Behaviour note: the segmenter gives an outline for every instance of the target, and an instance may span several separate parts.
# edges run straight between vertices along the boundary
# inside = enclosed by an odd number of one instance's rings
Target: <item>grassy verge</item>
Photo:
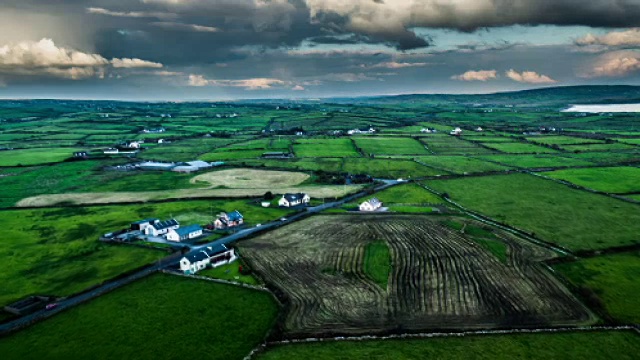
[[[382,289],[387,289],[389,275],[391,270],[391,259],[389,249],[385,241],[377,240],[366,245],[364,260],[364,273],[380,286]]]
[[[262,340],[275,321],[277,306],[268,294],[232,286],[158,274],[93,300],[15,334],[0,340],[0,351],[5,359],[75,359],[154,358],[175,359],[197,350],[201,358],[214,359],[241,359]]]
[[[253,276],[249,275],[245,275],[241,274],[239,268],[241,265],[241,261],[235,261],[235,262],[214,268],[204,270],[199,272],[198,275],[219,279],[231,281],[253,285],[257,285],[260,283]]]

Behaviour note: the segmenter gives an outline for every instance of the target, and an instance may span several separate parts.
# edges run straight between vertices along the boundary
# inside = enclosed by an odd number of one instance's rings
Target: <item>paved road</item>
[[[4,324],[0,324],[0,337],[50,317],[72,307],[92,299],[163,269],[176,266],[184,255],[176,253],[126,276],[109,281],[78,295],[58,301],[58,306],[51,310],[41,310]],[[371,191],[361,191],[361,192],[348,196],[338,201],[326,203],[315,207],[309,207],[304,211],[287,217],[285,221],[278,220],[255,227],[241,230],[235,233],[211,242],[192,247],[188,254],[195,254],[203,248],[219,244],[228,244],[248,237],[254,234],[274,229],[310,216],[327,209],[341,206],[356,199],[369,195]],[[375,179],[383,183],[374,188],[373,193],[406,182],[406,181]]]

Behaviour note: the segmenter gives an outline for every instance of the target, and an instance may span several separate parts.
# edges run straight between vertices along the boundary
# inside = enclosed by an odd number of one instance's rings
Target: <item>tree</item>
[[[264,195],[263,198],[266,200],[273,200],[274,198],[274,196],[272,192],[271,191],[267,191]]]

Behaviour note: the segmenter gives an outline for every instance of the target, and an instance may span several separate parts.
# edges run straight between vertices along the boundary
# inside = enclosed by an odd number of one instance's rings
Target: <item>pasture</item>
[[[322,157],[359,157],[361,156],[356,149],[352,140],[348,138],[328,139],[324,139],[297,139],[293,147],[296,157],[303,158],[307,158],[311,157],[315,158]]]
[[[552,178],[567,181],[580,186],[600,191],[617,194],[640,192],[640,168],[632,167],[599,167],[597,168],[565,169],[552,172],[547,172],[543,174]]]
[[[238,244],[245,258],[264,280],[281,290],[287,305],[286,317],[280,327],[286,336],[320,336],[328,334],[357,334],[388,331],[400,327],[407,330],[419,330],[439,328],[470,328],[502,326],[532,326],[546,324],[575,324],[590,321],[590,314],[537,262],[550,254],[544,250],[514,241],[510,243],[510,266],[506,266],[471,238],[450,229],[424,215],[329,215],[309,218]],[[383,287],[385,264],[381,241],[388,246],[391,266],[387,287]]]
[[[448,193],[451,199],[466,207],[489,216],[497,220],[535,234],[539,238],[573,250],[589,250],[636,244],[640,243],[637,235],[640,230],[640,206],[608,197],[570,188],[552,181],[525,174],[510,174],[512,175],[489,176],[476,178],[428,181],[427,184],[439,191]]]
[[[511,143],[488,143],[484,145],[488,147],[504,153],[519,154],[526,154],[549,153],[553,153],[557,152],[556,150],[544,147],[526,143],[513,142]]]
[[[0,166],[28,166],[49,163],[60,162],[72,157],[74,152],[82,150],[78,148],[35,148],[32,149],[6,150],[0,151]]]
[[[494,360],[528,359],[535,360],[561,359],[570,360],[595,359],[609,359],[613,353],[618,360],[634,360],[640,350],[640,342],[637,334],[631,331],[604,331],[602,332],[571,332],[548,334],[527,334],[453,337],[421,339],[404,339],[357,341],[335,341],[281,345],[269,347],[266,352],[260,354],[256,359],[263,360],[304,359],[327,360],[341,359],[362,360],[403,360],[428,359],[457,360],[461,359]]]
[[[267,293],[199,280],[181,278],[169,275],[157,274],[134,283],[74,308],[16,334],[0,339],[0,351],[5,359],[112,359],[145,358],[178,358],[197,349],[202,359],[241,359],[264,339],[276,318],[278,307]]]
[[[376,137],[370,136],[368,137],[360,137],[354,138],[355,142],[362,150],[365,154],[382,155],[425,155],[429,153],[421,143],[411,138],[403,137]]]
[[[576,261],[554,265],[554,268],[572,282],[575,286],[591,290],[608,314],[620,322],[631,324],[640,324],[640,301],[637,296],[640,291],[638,280],[640,276],[640,252],[637,250],[624,253],[597,256]]]
[[[194,184],[208,184],[210,188],[215,188],[219,187],[241,189],[264,189],[289,187],[298,185],[311,177],[307,173],[276,171],[260,170],[241,168],[232,169],[208,172],[193,177],[190,182]]]

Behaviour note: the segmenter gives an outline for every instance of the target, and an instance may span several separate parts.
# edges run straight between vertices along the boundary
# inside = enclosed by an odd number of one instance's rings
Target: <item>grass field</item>
[[[381,288],[386,290],[388,283],[392,265],[389,249],[385,241],[381,240],[379,240],[368,243],[365,247],[363,270],[364,274],[380,286]]]
[[[620,143],[615,143],[611,144],[598,144],[576,145],[563,145],[562,148],[568,151],[590,152],[600,151],[623,150],[628,150],[637,149],[637,147],[631,145]]]
[[[344,158],[341,171],[349,173],[360,174],[368,174],[375,177],[391,179],[404,178],[412,178],[437,175],[443,174],[444,171],[438,170],[424,166],[412,160],[392,159],[379,159],[357,158]]]
[[[5,359],[82,359],[179,358],[197,349],[202,359],[241,359],[262,341],[273,324],[278,310],[276,304],[268,294],[233,286],[158,274],[132,284],[72,309],[18,333],[0,340],[0,351]]]
[[[588,139],[576,137],[566,136],[537,136],[535,137],[528,137],[527,140],[530,141],[542,144],[551,145],[559,145],[586,144],[591,144],[604,143],[604,141],[602,140]]]
[[[503,222],[534,233],[540,238],[574,250],[599,249],[640,243],[637,234],[640,230],[640,206],[603,196],[572,189],[552,181],[523,174],[501,175],[467,179],[443,180],[429,181],[428,185],[449,194],[452,200]]]
[[[295,186],[303,182],[311,176],[304,173],[292,172],[260,170],[240,168],[226,170],[214,171],[198,175],[192,178],[190,182],[193,183],[208,184],[210,188],[222,187],[226,188],[249,189],[264,189],[288,187]]]
[[[351,139],[345,138],[340,138],[338,139],[301,139],[297,140],[295,145],[293,146],[296,157],[304,158],[307,157],[359,157],[360,155],[357,151]]]
[[[27,166],[48,163],[60,162],[64,160],[72,157],[75,151],[79,151],[82,149],[74,148],[39,148],[37,149],[5,150],[0,152],[0,166]]]
[[[214,268],[208,268],[204,270],[199,271],[198,275],[219,279],[237,282],[252,285],[256,285],[259,283],[256,278],[250,275],[244,275],[240,273],[239,268],[241,265],[241,261],[234,261],[234,262],[227,264]]]
[[[428,359],[457,360],[461,359],[494,360],[530,359],[535,360],[562,359],[609,359],[613,353],[617,359],[625,360],[635,359],[640,351],[640,342],[636,333],[629,332],[587,332],[544,334],[530,334],[466,337],[372,341],[349,341],[297,344],[278,346],[269,349],[257,358],[261,360],[302,359],[331,360],[335,359],[372,360],[401,360]]]
[[[449,172],[457,174],[508,170],[510,167],[497,164],[470,157],[462,156],[441,156],[430,156],[418,157],[417,160],[430,166]]]
[[[354,138],[358,146],[362,149],[365,154],[386,155],[425,155],[429,153],[421,143],[411,138],[401,137],[362,137],[360,138]]]
[[[589,161],[575,158],[564,157],[549,155],[490,155],[488,156],[477,157],[480,159],[500,163],[510,167],[527,168],[561,167],[572,166],[587,166],[594,165],[594,163]]]
[[[241,201],[195,201],[123,206],[105,206],[86,208],[54,208],[38,210],[13,210],[0,212],[0,221],[6,228],[0,246],[0,258],[5,259],[0,265],[0,280],[3,290],[0,294],[0,306],[31,294],[69,295],[116,276],[126,271],[167,256],[165,252],[121,245],[105,245],[97,240],[100,235],[126,227],[132,222],[143,218],[156,217],[164,219],[174,216],[184,225],[196,223],[203,224],[208,223],[214,215],[224,211],[239,210],[245,217],[245,221],[250,224],[263,223],[286,215],[289,211],[276,208],[267,209]]]
[[[591,289],[597,295],[607,311],[614,319],[626,323],[640,323],[640,300],[637,295],[640,291],[640,284],[637,280],[640,276],[640,251],[633,252],[598,256],[577,261],[555,265],[555,269],[565,276],[576,286]]]
[[[487,143],[486,146],[504,153],[522,154],[533,153],[554,153],[558,151],[548,148],[531,144],[523,143],[518,143],[514,142],[512,143]]]
[[[374,195],[385,204],[389,204],[418,205],[424,205],[443,204],[444,202],[440,197],[430,192],[419,185],[414,183],[409,183],[395,186],[377,193]]]
[[[544,173],[544,175],[557,179],[563,180],[588,188],[610,193],[617,193],[621,194],[633,192],[640,192],[640,168],[632,167],[600,167],[598,168],[592,168],[570,169]]]

